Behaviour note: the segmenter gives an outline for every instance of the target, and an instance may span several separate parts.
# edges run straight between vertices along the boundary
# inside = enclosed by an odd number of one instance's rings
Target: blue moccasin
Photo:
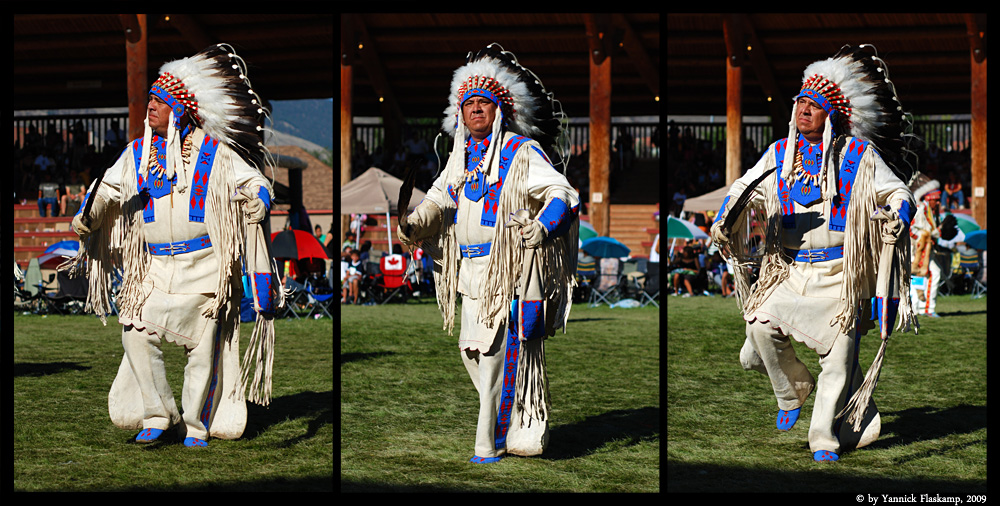
[[[186,437],[183,444],[187,447],[207,447],[207,442],[203,440],[197,438],[191,437]]]
[[[156,441],[163,433],[164,429],[148,428],[143,430],[136,436],[135,441],[139,443],[150,443]]]
[[[839,456],[835,453],[831,451],[822,450],[814,452],[814,461],[835,461],[839,460]]]
[[[790,430],[796,423],[800,413],[801,407],[796,409],[787,411],[783,410],[779,410],[776,420],[776,425],[779,430],[786,431]]]
[[[470,459],[469,463],[482,464],[495,463],[501,460],[502,456],[498,457],[487,458],[483,457],[475,456]]]

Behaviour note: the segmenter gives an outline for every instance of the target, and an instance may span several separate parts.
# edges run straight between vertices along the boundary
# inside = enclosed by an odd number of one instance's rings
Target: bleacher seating
[[[25,270],[30,259],[41,255],[49,245],[65,240],[78,240],[78,236],[71,229],[72,216],[39,218],[37,200],[28,200],[25,204],[15,203],[14,208],[14,221],[13,225],[14,237],[14,260]]]

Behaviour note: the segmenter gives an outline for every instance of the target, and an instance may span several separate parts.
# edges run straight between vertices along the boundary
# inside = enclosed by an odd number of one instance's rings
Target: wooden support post
[[[726,131],[726,176],[727,186],[731,184],[742,175],[742,133],[743,129],[742,118],[742,70],[744,49],[743,36],[744,19],[742,15],[733,14],[725,17],[723,21],[724,37],[727,48],[726,68],[727,84],[726,116],[727,120]]]
[[[987,183],[987,59],[981,57],[981,63],[977,61],[974,54],[971,58],[971,162],[972,188],[967,193],[970,203],[973,217],[983,229],[987,229],[987,198],[988,194]]]
[[[129,115],[128,139],[142,138],[144,133],[144,123],[148,103],[149,87],[147,71],[148,67],[147,58],[147,14],[121,14],[120,19],[126,39],[127,86]]]
[[[742,67],[732,65],[731,59],[727,58],[727,114],[726,137],[726,178],[727,184],[731,184],[742,175],[742,134],[743,130],[742,115]]]
[[[348,54],[344,52],[353,48],[346,48],[342,45],[341,84],[340,88],[341,92],[340,106],[341,110],[340,121],[340,148],[341,166],[340,173],[341,187],[351,180],[352,149],[351,142],[353,134],[352,97],[352,72],[351,59],[342,56]],[[350,216],[341,214],[341,230],[340,237],[342,242],[346,237],[346,233],[349,228]]]
[[[611,84],[611,57],[607,56],[598,64],[590,57],[590,127],[589,138],[590,222],[600,236],[610,236],[610,161],[611,117],[610,106]]]

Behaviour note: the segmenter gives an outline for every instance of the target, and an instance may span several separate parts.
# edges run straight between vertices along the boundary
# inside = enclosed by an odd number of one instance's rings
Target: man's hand
[[[538,220],[532,220],[527,226],[521,228],[521,234],[527,248],[536,248],[541,245],[547,234],[546,230]]]
[[[543,225],[537,220],[529,218],[528,210],[520,210],[515,213],[511,213],[509,221],[504,226],[508,228],[516,226],[520,227],[519,233],[523,240],[526,247],[531,249],[538,248],[547,236],[547,232]]]
[[[400,217],[399,222],[397,226],[397,237],[402,243],[406,244],[412,248],[415,243],[411,238],[404,233],[406,229],[410,228],[407,223],[407,219],[405,215],[404,217]]]
[[[85,221],[83,212],[74,216],[71,225],[75,233],[82,239],[88,237],[92,232],[100,227],[105,213],[106,203],[103,199],[92,193],[93,204],[90,213],[90,219]]]
[[[80,238],[80,239],[84,239],[89,236],[92,232],[90,228],[83,224],[82,214],[78,214],[73,217],[72,223],[72,227],[74,231]]]
[[[244,207],[249,223],[254,224],[261,222],[266,215],[267,209],[262,199],[256,197],[251,199],[244,204]]]
[[[710,233],[713,243],[720,249],[728,245],[729,241],[728,233],[724,229],[724,225],[723,220],[718,220],[710,227]]]
[[[871,220],[882,221],[881,228],[881,238],[885,244],[894,245],[902,236],[906,231],[906,225],[896,211],[891,210],[890,206],[884,206],[877,209]]]
[[[408,215],[401,217],[397,230],[397,236],[400,241],[408,245],[415,245],[432,236],[440,229],[443,212],[438,206],[431,201],[425,199],[421,204],[416,207],[413,212]]]
[[[244,187],[239,187],[231,198],[231,202],[244,202],[243,208],[249,224],[256,224],[261,222],[267,214],[267,208],[262,199],[248,188]]]

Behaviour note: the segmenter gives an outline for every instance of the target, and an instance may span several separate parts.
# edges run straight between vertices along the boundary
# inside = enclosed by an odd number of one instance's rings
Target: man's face
[[[150,94],[147,109],[148,122],[151,129],[163,138],[167,135],[167,130],[171,109],[165,102],[155,95]]]
[[[474,139],[480,141],[486,137],[492,130],[492,125],[495,119],[496,113],[496,104],[484,97],[480,96],[472,96],[462,104],[462,111],[464,120]]]
[[[825,124],[825,120],[828,115],[824,109],[811,99],[807,97],[799,97],[797,101],[796,114],[796,126],[799,132],[808,140],[814,143],[822,140]]]

